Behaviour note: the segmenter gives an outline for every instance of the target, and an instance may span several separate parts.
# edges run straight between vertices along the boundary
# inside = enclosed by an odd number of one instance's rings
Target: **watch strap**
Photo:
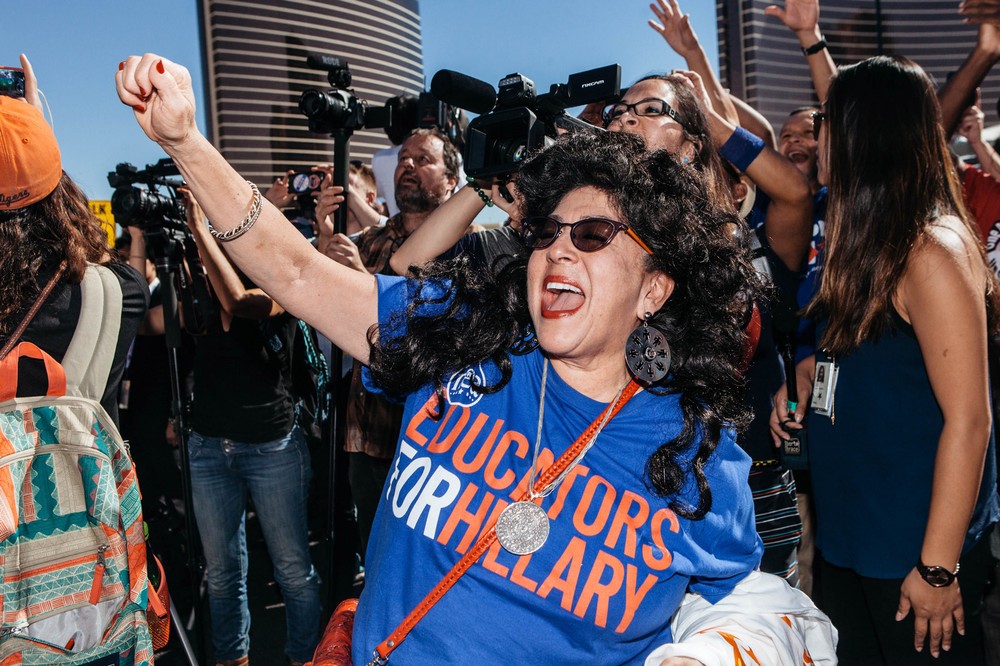
[[[802,51],[805,56],[813,55],[820,52],[828,47],[827,40],[826,42],[825,37],[821,37],[819,41],[812,45],[808,47],[802,47]]]
[[[958,574],[960,569],[960,564],[956,564],[954,572],[948,570],[947,568],[939,566],[929,566],[923,563],[922,559],[918,559],[917,570],[921,577],[930,585],[936,587],[947,587],[954,581]]]

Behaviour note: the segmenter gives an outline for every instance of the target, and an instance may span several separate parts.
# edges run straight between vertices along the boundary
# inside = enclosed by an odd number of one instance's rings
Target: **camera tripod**
[[[171,411],[179,441],[182,499],[185,508],[184,526],[187,566],[191,576],[192,618],[187,624],[183,623],[174,604],[170,603],[171,620],[189,666],[199,666],[199,661],[186,632],[193,629],[198,656],[205,661],[203,633],[198,624],[204,622],[204,602],[201,594],[202,564],[198,555],[200,546],[194,521],[192,492],[184,416],[184,408],[179,357],[182,346],[182,338],[178,306],[178,284],[185,285],[186,277],[183,269],[184,231],[160,228],[144,231],[148,256],[154,263],[161,288],[165,335],[168,358],[171,390]]]

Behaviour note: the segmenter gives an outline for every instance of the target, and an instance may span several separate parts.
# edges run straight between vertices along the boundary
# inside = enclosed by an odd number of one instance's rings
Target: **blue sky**
[[[111,192],[105,176],[120,161],[142,166],[163,157],[162,152],[142,135],[128,110],[117,102],[113,78],[118,62],[130,53],[156,52],[189,67],[199,90],[201,70],[196,0],[35,0],[4,4],[5,35],[0,53],[0,65],[17,66],[20,52],[28,54],[50,106],[66,170],[93,199],[108,199]],[[653,15],[646,2],[634,0],[507,0],[502,3],[485,0],[422,0],[420,4],[424,46],[425,75],[428,81],[439,68],[456,70],[495,84],[502,76],[517,71],[529,77],[544,91],[553,83],[563,83],[570,74],[613,63],[621,64],[623,85],[647,73],[682,67],[683,62],[645,22]],[[714,1],[685,0],[681,7],[692,14],[693,25],[713,64],[717,59]]]

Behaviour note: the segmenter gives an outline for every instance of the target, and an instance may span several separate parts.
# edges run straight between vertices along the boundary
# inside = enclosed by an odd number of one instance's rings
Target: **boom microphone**
[[[350,67],[345,59],[321,54],[309,54],[307,57],[307,64],[309,68],[325,71],[329,71],[332,69],[342,69]]]
[[[439,70],[431,80],[431,93],[439,100],[477,114],[487,113],[493,109],[496,103],[497,93],[493,86],[481,80],[450,70]]]

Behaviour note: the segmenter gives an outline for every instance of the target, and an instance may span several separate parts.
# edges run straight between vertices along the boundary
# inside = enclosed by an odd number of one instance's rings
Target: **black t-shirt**
[[[465,234],[454,247],[442,255],[438,259],[448,259],[461,255],[469,255],[473,261],[491,268],[496,274],[511,261],[531,254],[524,245],[519,232],[509,225],[497,228],[485,230],[477,233]]]
[[[107,265],[118,279],[122,289],[122,316],[114,359],[106,388],[100,402],[117,424],[118,421],[118,390],[124,371],[129,347],[147,311],[149,293],[146,281],[136,270],[124,263],[113,262]],[[27,328],[20,341],[33,343],[61,363],[69,346],[79,318],[82,299],[80,284],[71,284],[64,278],[55,287]],[[43,363],[33,359],[22,359],[19,365],[18,387],[17,396],[22,397],[44,395],[48,389]],[[38,278],[40,288],[45,286],[57,268],[53,265],[42,268]],[[23,310],[9,318],[10,330],[18,325],[33,303],[29,302]],[[0,347],[7,341],[6,335],[0,335]]]
[[[234,317],[229,331],[211,330],[207,335],[197,338],[194,365],[194,393],[192,409],[192,429],[205,436],[230,438],[238,442],[259,443],[281,438],[290,431],[294,422],[294,404],[291,388],[291,353],[296,323],[290,315],[283,314],[268,320],[260,321]]]

